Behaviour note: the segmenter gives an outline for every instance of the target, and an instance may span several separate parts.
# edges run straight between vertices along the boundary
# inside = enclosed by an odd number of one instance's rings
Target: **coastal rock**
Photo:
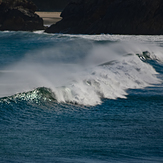
[[[17,30],[26,31],[40,30],[44,29],[43,23],[43,19],[41,18],[36,14],[35,15],[36,7],[33,3],[33,2],[25,0],[6,0],[8,1],[1,2],[0,5],[0,30],[8,30],[19,31]]]
[[[58,33],[81,34],[102,34],[100,33],[119,34],[152,35],[159,35],[163,34],[163,0],[154,0],[156,1],[150,0],[72,0],[63,11],[61,14],[62,20],[51,26],[45,30],[48,33]]]
[[[37,6],[37,10],[40,11],[52,11],[50,12],[55,11],[62,11],[71,0],[32,0],[36,5]]]

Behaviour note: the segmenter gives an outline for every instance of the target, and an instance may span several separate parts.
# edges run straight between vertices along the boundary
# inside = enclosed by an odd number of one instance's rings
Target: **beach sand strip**
[[[54,24],[62,19],[60,16],[61,12],[43,12],[37,11],[36,14],[38,14],[42,19],[43,17],[44,24],[45,26],[49,26],[53,24]]]

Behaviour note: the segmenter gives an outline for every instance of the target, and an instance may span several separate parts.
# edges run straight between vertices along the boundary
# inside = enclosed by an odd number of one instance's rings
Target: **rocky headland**
[[[52,33],[58,33],[79,34],[102,34],[100,33],[109,34],[127,34],[132,35],[130,34],[139,35],[163,35],[163,0],[72,0],[65,8],[61,14],[62,20],[51,26],[45,30],[45,32]]]
[[[43,23],[43,19],[38,16],[35,12],[36,10],[36,6],[32,1],[26,0],[6,0],[2,1],[2,0],[0,2],[0,30],[5,30],[22,31],[26,31],[43,30],[44,28]]]
[[[55,11],[59,12],[62,11],[71,0],[32,0],[36,5],[37,6],[37,10],[40,11],[57,12]]]

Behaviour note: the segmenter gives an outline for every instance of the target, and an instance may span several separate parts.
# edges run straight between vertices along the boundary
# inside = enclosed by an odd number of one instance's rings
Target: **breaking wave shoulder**
[[[152,47],[146,44],[135,44],[135,42],[111,42],[102,44],[97,41],[84,40],[74,38],[74,40],[69,41],[59,46],[56,43],[53,47],[46,49],[42,49],[26,55],[26,57],[18,63],[14,64],[9,67],[13,71],[9,73],[4,73],[0,72],[1,77],[0,82],[1,80],[1,97],[5,97],[15,99],[30,100],[34,101],[41,100],[49,101],[52,100],[62,103],[70,103],[84,105],[89,105],[91,106],[101,104],[103,98],[111,99],[126,98],[128,89],[141,89],[152,85],[161,83],[162,82],[160,78],[158,78],[157,73],[153,65],[148,62],[153,61],[158,63],[163,61],[162,52],[163,52],[161,47],[153,46]],[[0,98],[4,100],[5,98]]]

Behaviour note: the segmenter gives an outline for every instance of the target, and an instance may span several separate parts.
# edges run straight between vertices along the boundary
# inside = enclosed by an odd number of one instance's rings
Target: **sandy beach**
[[[50,26],[48,25],[54,24],[62,19],[60,16],[61,12],[38,12],[40,11],[36,12],[36,14],[38,14],[42,19],[43,17],[44,25],[46,26]]]

